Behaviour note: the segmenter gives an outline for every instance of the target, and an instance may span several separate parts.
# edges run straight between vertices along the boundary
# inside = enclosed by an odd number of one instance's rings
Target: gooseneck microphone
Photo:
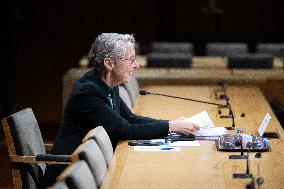
[[[149,95],[147,94],[154,95],[162,96],[166,97],[179,99],[184,100],[196,102],[201,103],[215,105],[220,107],[224,107],[229,109],[229,110],[232,114],[232,126],[230,127],[224,127],[229,130],[234,130],[235,128],[235,124],[234,117],[233,113],[231,109],[231,106],[227,105],[221,104],[205,101],[199,100],[188,98],[181,97],[169,95],[157,93],[153,93],[142,90],[140,91],[140,95]]]

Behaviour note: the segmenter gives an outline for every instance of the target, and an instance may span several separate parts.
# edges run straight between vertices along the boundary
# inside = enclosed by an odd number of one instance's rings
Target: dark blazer
[[[119,140],[136,139],[144,139],[163,138],[167,135],[169,127],[167,120],[158,120],[140,116],[138,116],[132,113],[120,97],[118,87],[111,88],[101,80],[98,74],[95,70],[91,70],[76,82],[73,88],[65,107],[62,121],[51,152],[53,154],[71,154],[82,142],[82,140],[88,131],[100,125],[104,127],[109,136],[114,147],[114,149]],[[65,166],[52,165],[47,167],[46,174],[47,183],[51,184],[53,183],[49,181],[51,176],[53,182],[56,177],[62,170]],[[110,102],[107,97],[110,94],[112,94],[114,109],[111,107]]]

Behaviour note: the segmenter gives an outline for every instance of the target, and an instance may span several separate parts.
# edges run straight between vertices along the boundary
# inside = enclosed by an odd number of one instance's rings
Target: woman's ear
[[[114,62],[109,58],[105,58],[104,61],[104,65],[108,71],[111,71],[114,67]]]

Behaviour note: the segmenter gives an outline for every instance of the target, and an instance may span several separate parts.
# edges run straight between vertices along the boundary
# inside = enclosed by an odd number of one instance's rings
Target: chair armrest
[[[12,163],[39,163],[56,164],[70,164],[72,160],[71,155],[58,155],[44,154],[40,154],[36,156],[25,156],[11,155],[9,156]]]
[[[53,144],[49,143],[48,144],[44,144],[45,150],[48,155],[51,151],[53,146]]]
[[[36,160],[39,161],[49,161],[64,162],[72,162],[72,156],[70,155],[61,155],[45,154],[39,154],[36,156]]]

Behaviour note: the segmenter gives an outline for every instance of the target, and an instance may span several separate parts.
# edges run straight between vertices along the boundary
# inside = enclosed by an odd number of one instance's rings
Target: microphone
[[[231,113],[232,117],[232,126],[230,127],[224,127],[229,130],[234,130],[235,128],[235,124],[234,117],[233,113],[231,109],[231,106],[226,104],[227,105],[215,103],[211,102],[205,101],[194,99],[181,97],[169,95],[157,93],[153,93],[142,90],[138,93],[140,93],[140,95],[149,95],[147,94],[154,95],[162,96],[166,97],[179,99],[184,100],[196,102],[201,103],[215,105],[221,107],[223,107],[228,108]]]
[[[224,99],[227,100],[225,99],[229,97],[228,95],[227,97],[226,91],[228,82],[226,81],[228,80],[221,80],[219,83],[219,84],[221,87],[221,91],[222,93],[218,95],[216,94],[217,99]]]
[[[239,155],[229,155],[229,159],[248,159],[248,155],[244,155],[243,142],[242,136],[240,136],[240,140],[236,140],[235,142],[235,146],[240,146],[241,154]]]

